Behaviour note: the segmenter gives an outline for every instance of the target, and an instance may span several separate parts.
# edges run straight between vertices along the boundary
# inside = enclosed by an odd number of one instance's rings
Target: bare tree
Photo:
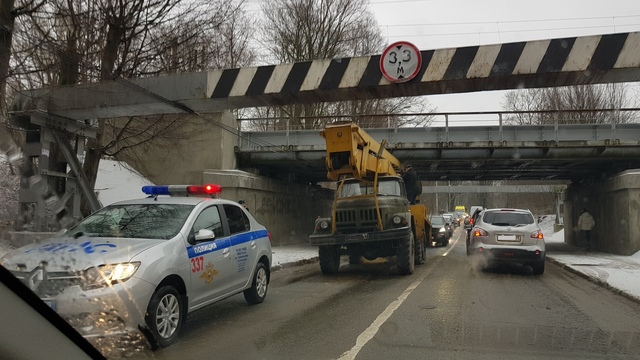
[[[617,83],[610,84],[583,85],[564,87],[518,90],[509,92],[504,96],[503,109],[510,111],[522,111],[523,113],[514,114],[509,116],[506,121],[510,123],[521,125],[532,125],[547,124],[557,122],[561,124],[574,124],[578,123],[591,124],[614,123],[626,123],[631,121],[636,115],[631,112],[616,111],[633,106],[628,94],[625,84]],[[614,111],[598,111],[598,110],[608,109]]]
[[[27,4],[39,4],[39,13],[34,16],[21,17],[14,46],[16,55],[12,65],[12,90],[17,93],[23,88],[35,88],[56,85],[65,85],[115,79],[119,81],[130,77],[203,70],[218,66],[237,67],[251,62],[254,54],[249,46],[249,24],[241,10],[242,1],[230,1],[130,0],[43,0]],[[147,149],[154,140],[166,146],[166,142],[186,137],[193,128],[183,119],[178,121],[173,117],[159,117],[151,119],[134,118],[100,121],[98,137],[87,142],[84,170],[91,185],[95,183],[100,157],[105,156],[135,158],[136,146]],[[89,211],[86,203],[83,207],[84,214]]]
[[[384,42],[374,17],[368,8],[366,0],[276,0],[262,3],[265,16],[262,42],[276,60],[282,62],[296,62],[320,59],[367,55],[383,51]],[[288,125],[299,128],[319,128],[332,121],[331,115],[353,115],[352,121],[371,127],[401,126],[416,120],[393,116],[385,118],[365,115],[380,114],[392,114],[398,110],[412,107],[418,112],[424,111],[424,105],[413,98],[393,99],[354,100],[337,103],[294,105],[283,106],[277,109],[260,109],[255,112],[255,117],[265,117],[271,115],[277,117],[288,117]],[[269,125],[274,126],[278,122],[273,122]]]

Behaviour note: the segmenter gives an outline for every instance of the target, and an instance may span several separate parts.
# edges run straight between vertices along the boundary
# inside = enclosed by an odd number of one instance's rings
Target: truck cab
[[[404,181],[395,171],[400,167],[400,162],[384,148],[385,141],[378,143],[354,123],[338,123],[329,125],[320,133],[326,140],[326,163],[328,171],[327,178],[337,182],[331,216],[316,219],[314,233],[308,237],[310,244],[319,246],[319,257],[321,270],[325,275],[338,272],[340,265],[340,256],[344,254],[349,255],[349,263],[358,264],[363,257],[370,260],[380,257],[396,257],[398,272],[403,275],[413,274],[415,264],[423,264],[426,260],[426,246],[431,243],[431,227],[428,217],[428,209],[423,205],[410,205]]]

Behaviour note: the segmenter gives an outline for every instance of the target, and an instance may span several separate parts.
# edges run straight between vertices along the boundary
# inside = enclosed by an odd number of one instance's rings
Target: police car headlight
[[[137,270],[141,262],[132,262],[130,263],[124,263],[103,265],[96,267],[92,267],[85,272],[84,278],[81,286],[83,290],[88,290],[112,285],[119,282],[123,282],[129,279]]]

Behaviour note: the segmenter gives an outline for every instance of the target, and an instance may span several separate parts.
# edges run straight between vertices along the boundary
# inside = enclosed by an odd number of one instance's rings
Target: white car
[[[481,212],[477,218],[473,228],[470,233],[470,241],[466,254],[484,257],[488,264],[501,263],[517,263],[531,266],[535,275],[540,275],[544,273],[545,265],[545,245],[544,236],[534,216],[529,210],[519,209],[489,209]]]
[[[62,235],[54,237],[44,242],[24,246],[2,257],[0,263],[87,338],[128,334],[140,329],[145,333],[152,346],[167,346],[175,342],[188,313],[243,291],[246,301],[252,304],[261,303],[266,297],[272,260],[271,239],[265,227],[259,224],[245,208],[236,202],[215,198],[221,189],[216,185],[201,186],[144,186],[143,191],[148,194],[147,198],[116,203],[103,208],[86,218]]]

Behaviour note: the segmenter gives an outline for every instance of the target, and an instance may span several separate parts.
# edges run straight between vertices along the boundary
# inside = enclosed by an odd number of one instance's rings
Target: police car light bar
[[[143,193],[152,196],[162,195],[177,196],[202,195],[216,195],[222,191],[221,186],[214,184],[209,184],[205,185],[179,185],[157,186],[143,186],[142,189]]]

